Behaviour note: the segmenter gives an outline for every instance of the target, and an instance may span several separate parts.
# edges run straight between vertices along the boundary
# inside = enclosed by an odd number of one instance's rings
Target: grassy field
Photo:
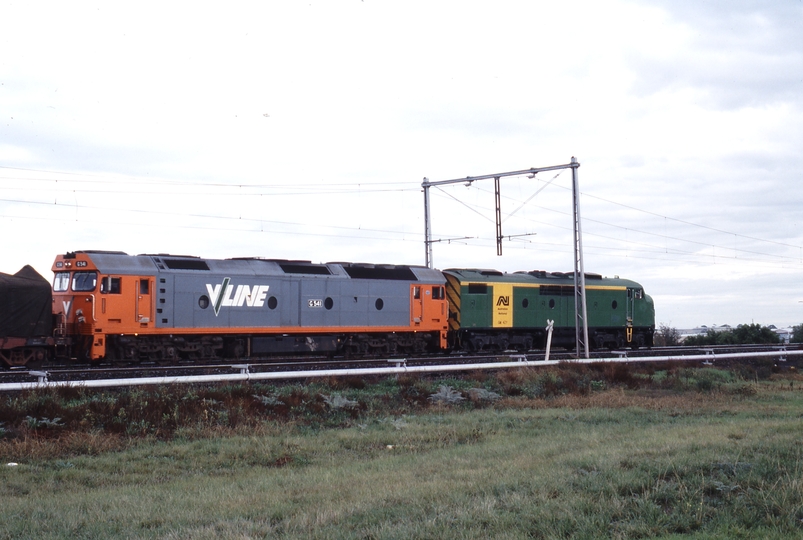
[[[803,538],[803,378],[745,367],[734,370],[672,367],[640,372],[613,366],[563,366],[554,369],[513,371],[464,379],[334,380],[301,385],[162,388],[101,393],[79,390],[43,391],[1,396],[0,538],[166,538],[171,539],[328,538]]]

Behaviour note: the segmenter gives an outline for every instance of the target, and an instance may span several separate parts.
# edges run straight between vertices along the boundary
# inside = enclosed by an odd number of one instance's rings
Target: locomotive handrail
[[[67,327],[66,316],[64,313],[60,313],[57,318],[57,322],[54,331],[54,337],[65,337],[67,333]]]

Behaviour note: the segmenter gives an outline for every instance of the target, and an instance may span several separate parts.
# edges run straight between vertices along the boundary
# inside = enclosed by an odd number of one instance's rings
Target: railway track
[[[325,373],[329,376],[376,373],[381,374],[384,369],[425,372],[431,367],[449,370],[492,369],[496,366],[503,367],[547,365],[545,351],[530,351],[526,353],[505,351],[493,354],[474,355],[464,354],[436,355],[408,358],[366,358],[358,359],[311,357],[302,359],[291,357],[277,358],[266,361],[239,359],[212,364],[167,366],[142,364],[123,367],[107,365],[91,366],[52,366],[42,370],[14,369],[0,372],[0,391],[16,384],[81,384],[94,385],[93,381],[120,381],[120,385],[128,385],[127,380],[136,381],[192,382],[196,377],[205,380],[239,378],[239,380],[279,379],[283,373],[292,373],[292,378],[303,378],[306,372],[311,378]],[[657,347],[646,349],[596,352],[588,362],[626,362],[681,361],[685,359],[702,363],[716,363],[720,365],[737,361],[754,362],[763,358],[774,358],[789,366],[796,366],[803,353],[800,343],[789,345],[739,345],[696,348],[685,347]],[[549,364],[575,360],[575,356],[567,351],[552,351],[549,356]]]

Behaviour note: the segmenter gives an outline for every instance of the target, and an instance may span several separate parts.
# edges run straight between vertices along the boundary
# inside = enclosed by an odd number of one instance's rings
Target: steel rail
[[[392,375],[482,370],[495,370],[528,367],[552,366],[562,363],[590,364],[599,363],[678,362],[711,361],[725,359],[771,358],[803,355],[803,350],[787,350],[779,349],[767,352],[708,354],[683,356],[672,355],[666,356],[629,358],[624,354],[617,357],[591,359],[553,360],[527,360],[525,355],[508,355],[513,361],[503,362],[407,366],[403,359],[392,359],[387,361],[397,366],[380,368],[349,368],[318,370],[305,370],[251,373],[248,364],[229,366],[234,369],[239,369],[240,373],[201,375],[150,377],[69,381],[48,381],[46,372],[30,372],[39,378],[37,382],[0,383],[0,391],[16,391],[34,389],[66,387],[78,387],[91,388],[224,382],[241,382],[314,378],[323,377],[383,375]]]

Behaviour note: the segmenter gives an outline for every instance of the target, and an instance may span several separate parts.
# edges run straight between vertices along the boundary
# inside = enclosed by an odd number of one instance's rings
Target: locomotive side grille
[[[170,315],[172,312],[172,306],[168,304],[168,300],[172,300],[172,292],[169,288],[173,283],[171,278],[171,282],[168,286],[166,277],[159,277],[158,300],[158,304],[156,309],[157,315],[157,322],[159,326],[165,326],[169,325],[170,319]]]
[[[329,268],[325,265],[304,264],[298,263],[279,263],[280,268],[287,274],[299,274],[322,275],[331,275]]]
[[[566,285],[540,285],[540,295],[557,296],[574,296],[574,287]]]
[[[404,281],[418,281],[417,277],[409,267],[402,266],[394,267],[378,267],[355,265],[344,265],[344,269],[351,279],[374,279]]]
[[[487,283],[468,283],[468,294],[487,294],[489,288]]]
[[[209,271],[210,269],[206,262],[202,260],[190,259],[164,259],[164,263],[169,269],[176,270],[186,270]]]

